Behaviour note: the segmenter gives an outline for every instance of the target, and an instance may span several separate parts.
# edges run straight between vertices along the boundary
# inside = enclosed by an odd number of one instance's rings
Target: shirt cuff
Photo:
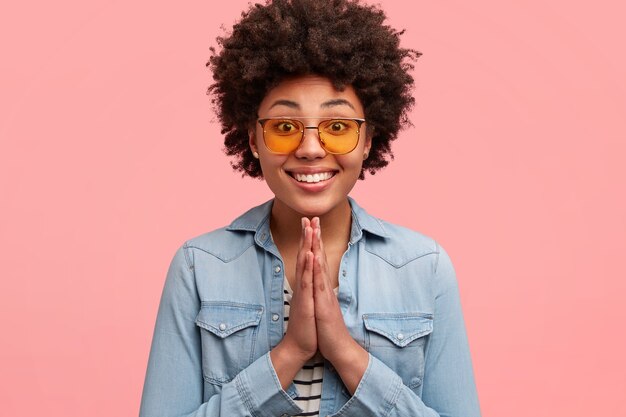
[[[378,359],[370,354],[368,366],[362,378],[353,395],[334,416],[388,415],[390,411],[395,405],[404,386],[402,380],[397,374]]]
[[[295,387],[292,383],[287,391],[283,390],[277,375],[271,362],[270,352],[259,358],[235,377],[234,381],[238,392],[246,406],[252,415],[272,417],[284,415],[295,415],[299,414],[303,411],[293,400],[298,394]]]

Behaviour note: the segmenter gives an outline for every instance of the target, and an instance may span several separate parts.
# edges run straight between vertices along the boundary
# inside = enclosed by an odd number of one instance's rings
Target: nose
[[[308,126],[304,128],[304,135],[299,146],[294,153],[297,158],[314,160],[312,159],[324,158],[328,152],[321,146],[319,138],[318,130],[316,126]]]

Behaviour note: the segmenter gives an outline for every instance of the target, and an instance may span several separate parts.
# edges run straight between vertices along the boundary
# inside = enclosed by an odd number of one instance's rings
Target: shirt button
[[[223,331],[226,329],[226,324],[222,323],[220,325],[219,323],[219,328],[222,332]]]
[[[281,267],[277,265],[274,269],[275,273],[279,273],[281,271]]]
[[[347,274],[346,270],[343,270],[342,273],[343,276],[345,277]]]
[[[398,332],[397,337],[399,340],[403,340],[405,336],[401,333],[399,333]]]
[[[279,319],[279,315],[275,313],[273,314],[272,315],[272,321],[278,321]]]

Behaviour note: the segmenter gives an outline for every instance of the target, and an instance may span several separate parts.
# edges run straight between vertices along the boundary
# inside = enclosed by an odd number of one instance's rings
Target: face
[[[369,153],[371,139],[366,136],[366,124],[361,125],[359,141],[355,149],[347,154],[337,155],[328,153],[320,144],[317,129],[305,129],[304,138],[296,150],[288,154],[278,154],[270,152],[263,143],[263,128],[258,123],[249,133],[251,149],[258,152],[264,179],[276,197],[274,203],[274,215],[278,211],[290,211],[300,216],[324,216],[338,210],[345,210],[349,205],[347,196],[359,177],[365,153]],[[317,126],[321,119],[340,117],[347,118],[364,118],[363,107],[353,88],[349,86],[342,91],[336,90],[329,79],[315,76],[304,76],[285,80],[268,92],[260,105],[258,112],[259,118],[283,117],[308,118],[304,122],[306,126]],[[313,175],[313,182],[306,181],[308,175]]]

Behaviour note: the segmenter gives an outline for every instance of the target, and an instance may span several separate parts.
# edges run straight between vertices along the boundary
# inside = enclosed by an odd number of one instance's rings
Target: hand
[[[312,250],[313,231],[309,219],[302,218],[302,231],[299,250],[297,255],[296,266],[295,284],[290,305],[290,324],[283,339],[284,344],[290,348],[290,353],[304,362],[314,356],[318,348],[317,341],[313,292],[313,278],[314,256]]]
[[[319,218],[313,218],[312,223],[313,230],[312,249],[315,259],[313,267],[313,290],[318,348],[323,356],[333,364],[350,393],[354,393],[369,363],[369,355],[351,336],[345,324],[339,304],[331,283],[329,268],[321,236],[321,230]]]
[[[313,292],[313,274],[314,256],[312,252],[312,239],[313,231],[308,218],[302,218],[302,231],[299,250],[297,254],[295,284],[290,305],[290,324],[285,335],[281,341],[270,353],[271,360],[283,389],[287,389],[296,374],[309,359],[318,351]]]
[[[313,217],[311,224],[313,230],[312,243],[312,251],[314,256],[313,275],[313,294],[315,310],[315,317],[318,341],[318,348],[323,356],[332,363],[336,362],[339,357],[345,353],[355,343],[345,325],[340,307],[331,282],[328,262],[321,237],[321,230],[319,218]]]

